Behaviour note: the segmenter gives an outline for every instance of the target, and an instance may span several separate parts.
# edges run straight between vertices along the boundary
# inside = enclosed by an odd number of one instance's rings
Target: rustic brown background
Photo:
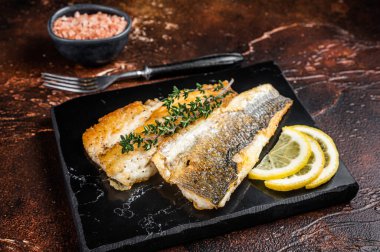
[[[78,96],[41,87],[39,76],[41,71],[53,72],[86,76],[106,70],[135,69],[147,64],[159,64],[219,52],[241,52],[250,63],[274,59],[281,67],[287,79],[297,91],[298,95],[319,125],[334,138],[344,161],[360,185],[360,191],[352,202],[254,227],[217,237],[178,246],[168,251],[218,251],[222,250],[253,251],[380,251],[380,147],[379,143],[380,101],[380,1],[279,1],[213,1],[208,3],[200,1],[104,1],[109,5],[121,8],[133,17],[133,28],[128,45],[121,56],[112,64],[100,69],[86,69],[64,60],[54,48],[46,33],[46,23],[50,15],[57,9],[66,5],[63,1],[19,1],[0,1],[0,173],[0,251],[74,251],[78,249],[77,240],[63,185],[49,111],[51,107]],[[114,85],[112,89],[142,84],[142,82],[128,82]]]

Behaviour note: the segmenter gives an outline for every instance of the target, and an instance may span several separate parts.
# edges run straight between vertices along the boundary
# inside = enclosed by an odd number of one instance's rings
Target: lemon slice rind
[[[310,144],[312,154],[313,158],[312,157],[308,160],[308,164],[297,173],[286,178],[281,179],[269,180],[265,181],[264,183],[267,188],[278,191],[289,191],[299,189],[303,187],[311,182],[317,178],[322,171],[325,163],[325,159],[324,154],[320,146],[317,141],[310,137],[306,136]],[[303,174],[298,174],[304,169],[306,169],[306,167],[311,169],[307,173]]]
[[[314,180],[305,186],[307,190],[308,189],[312,189],[317,187],[329,181],[336,173],[338,169],[339,165],[339,154],[335,144],[331,137],[322,131],[318,129],[309,126],[301,125],[290,126],[290,128],[297,130],[310,136],[316,140],[321,146],[324,145],[325,147],[325,156],[329,156],[329,162],[326,162],[325,166],[319,176]]]
[[[288,127],[284,127],[281,134],[285,134],[289,136],[291,140],[297,142],[300,147],[300,151],[298,156],[290,162],[287,166],[279,168],[274,168],[269,170],[259,169],[257,167],[252,169],[249,174],[250,179],[264,180],[275,179],[279,179],[284,178],[296,173],[300,170],[306,165],[311,154],[311,148],[308,140],[306,135],[298,131]]]

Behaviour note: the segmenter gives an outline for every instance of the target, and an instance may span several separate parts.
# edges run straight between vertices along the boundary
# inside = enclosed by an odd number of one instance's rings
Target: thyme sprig
[[[144,126],[144,130],[139,134],[132,132],[126,135],[121,135],[121,139],[119,143],[122,147],[122,153],[127,153],[134,150],[136,147],[138,148],[142,147],[146,152],[158,143],[158,137],[166,135],[172,135],[180,129],[188,126],[193,122],[201,118],[207,118],[215,108],[220,107],[224,98],[232,92],[229,89],[233,82],[231,79],[228,86],[224,87],[223,82],[219,81],[215,86],[213,90],[216,91],[220,91],[217,96],[211,95],[206,95],[202,85],[196,82],[196,89],[186,89],[180,90],[174,85],[172,93],[168,95],[168,97],[162,100],[163,104],[167,109],[169,115],[159,119],[160,120],[155,120],[155,123]],[[193,101],[186,103],[175,103],[182,95],[185,101],[191,92],[198,90],[204,96],[198,97]]]

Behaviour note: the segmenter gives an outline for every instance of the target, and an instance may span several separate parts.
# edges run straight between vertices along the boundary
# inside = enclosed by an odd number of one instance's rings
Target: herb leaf
[[[128,134],[120,136],[119,144],[122,148],[122,153],[127,153],[141,147],[146,151],[157,145],[159,136],[171,135],[178,131],[181,128],[185,128],[195,121],[200,118],[206,118],[211,114],[213,110],[221,106],[223,99],[233,91],[227,90],[229,86],[225,87],[222,81],[219,81],[214,87],[213,91],[220,91],[217,96],[211,95],[207,95],[202,85],[196,82],[196,89],[188,89],[180,90],[174,85],[172,93],[168,95],[168,97],[162,100],[163,104],[167,109],[169,115],[164,117],[159,120],[155,120],[155,123],[144,126],[144,130],[138,134],[132,132]],[[177,102],[176,105],[173,105],[182,95],[185,101],[188,98],[190,93],[198,90],[203,95],[200,97],[196,97],[193,101],[182,103]]]

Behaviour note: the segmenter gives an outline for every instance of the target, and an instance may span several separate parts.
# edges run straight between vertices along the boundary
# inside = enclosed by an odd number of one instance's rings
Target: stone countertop
[[[359,193],[351,202],[234,232],[168,249],[168,251],[219,251],[224,250],[247,251],[380,251],[380,143],[380,4],[376,1],[257,1],[253,2],[217,0],[207,3],[199,1],[103,1],[102,3],[123,9],[133,17],[133,26],[128,45],[115,62],[101,68],[87,69],[71,63],[62,58],[55,49],[46,31],[46,24],[49,17],[55,10],[66,5],[63,1],[38,0],[34,1],[7,1],[1,5],[0,16],[0,160],[1,165],[0,188],[0,251],[78,251],[77,237],[65,193],[49,111],[52,107],[79,95],[49,89],[41,86],[40,72],[48,72],[86,76],[108,71],[132,70],[147,65],[161,64],[200,56],[213,53],[232,52],[241,52],[249,63],[273,60],[278,63],[286,77],[319,126],[335,139],[340,155],[360,186]],[[138,81],[129,81],[113,85],[110,90],[150,83]]]

